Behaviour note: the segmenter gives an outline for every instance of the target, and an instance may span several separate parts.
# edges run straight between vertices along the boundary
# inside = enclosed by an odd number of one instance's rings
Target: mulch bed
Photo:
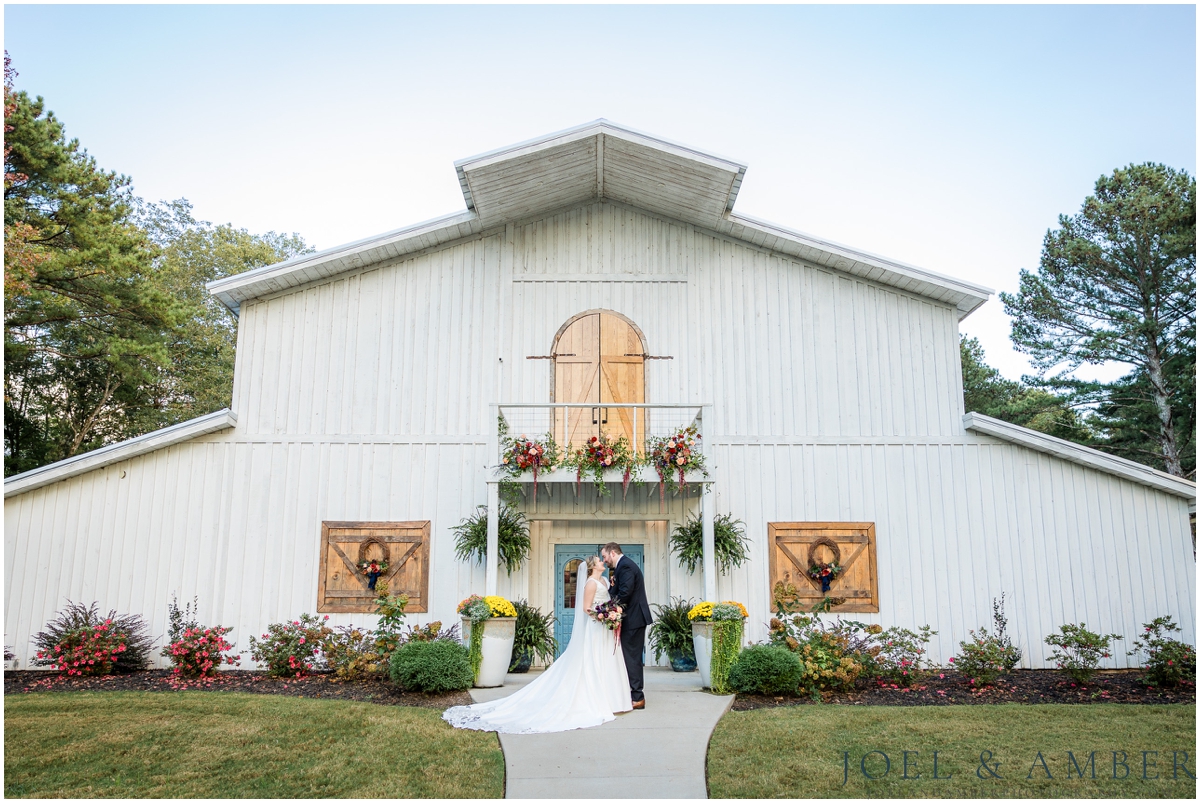
[[[192,680],[181,683],[174,678],[170,670],[148,670],[129,674],[94,677],[60,677],[49,671],[4,671],[4,695],[46,691],[61,692],[84,691],[143,691],[168,692],[180,689],[221,692],[239,692],[280,695],[318,699],[351,700],[385,705],[412,706],[443,710],[454,705],[469,705],[474,703],[467,691],[439,694],[428,694],[401,691],[384,680],[367,680],[348,682],[336,682],[331,674],[314,674],[304,678],[273,678],[260,671],[223,671],[218,678],[210,682]]]
[[[1016,703],[1034,704],[1043,703],[1123,703],[1146,704],[1196,703],[1196,691],[1194,683],[1170,690],[1145,686],[1141,681],[1142,672],[1135,670],[1110,670],[1098,672],[1088,685],[1079,684],[1064,673],[1053,670],[1019,670],[1009,674],[992,686],[975,691],[966,679],[954,671],[933,673],[929,679],[909,689],[876,681],[853,692],[823,694],[820,702],[826,704],[857,705],[888,705],[905,706]],[[740,711],[817,703],[809,697],[801,697],[739,694],[731,708]]]

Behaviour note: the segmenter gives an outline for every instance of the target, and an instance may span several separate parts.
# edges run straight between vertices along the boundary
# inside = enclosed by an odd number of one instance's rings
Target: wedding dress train
[[[593,607],[609,599],[607,583],[592,580],[586,576],[586,564],[581,564],[577,579],[576,604],[571,638],[565,651],[540,676],[510,696],[494,701],[450,708],[444,712],[443,719],[455,727],[518,734],[556,732],[596,726],[615,719],[614,713],[632,710],[631,695],[623,655],[614,633],[588,616],[582,605],[585,582],[597,582]]]

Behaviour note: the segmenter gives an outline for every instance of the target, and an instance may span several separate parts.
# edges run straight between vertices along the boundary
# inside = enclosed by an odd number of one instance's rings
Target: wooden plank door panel
[[[781,600],[797,611],[806,611],[824,598],[819,581],[808,576],[809,559],[827,563],[836,558],[844,570],[831,583],[828,596],[846,600],[834,608],[834,612],[879,612],[874,524],[854,522],[790,522],[768,524],[769,581],[772,592],[772,609]]]
[[[408,594],[409,600],[406,611],[415,613],[428,612],[428,603],[430,522],[357,522],[330,521],[322,523],[322,534],[317,609],[319,613],[374,613],[376,593],[368,588],[369,578],[358,568],[361,560],[382,559],[388,562],[388,569],[376,582],[387,582],[390,594]]]
[[[555,394],[555,402],[597,404],[600,399],[600,314],[593,314],[578,318],[561,335],[555,348]],[[565,410],[567,421],[567,443],[561,445],[567,448],[577,448],[598,432],[593,409]],[[556,440],[561,440],[563,429],[563,411],[555,411],[554,432]]]
[[[645,402],[644,346],[635,329],[625,320],[615,315],[600,313],[600,403],[639,404]],[[634,414],[631,408],[606,409],[602,430],[610,439],[625,438],[632,444],[638,445],[645,432],[645,410],[638,417],[636,434],[634,430]]]

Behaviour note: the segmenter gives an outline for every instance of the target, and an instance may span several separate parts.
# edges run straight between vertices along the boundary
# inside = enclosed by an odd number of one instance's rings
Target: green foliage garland
[[[721,573],[725,574],[729,569],[741,566],[749,559],[749,540],[744,531],[742,522],[732,518],[731,513],[714,516],[714,556]],[[703,563],[703,531],[701,518],[696,516],[676,526],[670,538],[670,547],[681,565],[691,574]]]
[[[498,546],[500,562],[509,575],[518,570],[527,558],[531,547],[527,523],[523,513],[503,503],[498,509]],[[487,542],[487,507],[480,505],[474,514],[451,529],[456,535],[455,546],[456,556],[463,561],[474,560],[482,565],[486,556]]]
[[[710,681],[713,692],[720,694],[729,694],[728,678],[730,670],[737,658],[740,651],[744,624],[740,618],[735,620],[722,620],[713,622],[713,641],[710,671]]]
[[[473,681],[478,679],[482,661],[482,643],[486,619],[480,621],[472,621],[471,627],[469,653],[469,665]]]

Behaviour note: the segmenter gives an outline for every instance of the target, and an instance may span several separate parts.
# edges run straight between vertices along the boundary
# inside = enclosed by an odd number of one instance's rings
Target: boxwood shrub
[[[753,645],[742,651],[729,671],[728,686],[738,693],[762,694],[796,693],[804,670],[797,655],[786,648],[770,645]]]
[[[472,686],[474,678],[470,665],[468,649],[457,642],[446,640],[411,641],[398,648],[392,655],[389,667],[391,680],[405,690],[438,693],[465,690]]]

